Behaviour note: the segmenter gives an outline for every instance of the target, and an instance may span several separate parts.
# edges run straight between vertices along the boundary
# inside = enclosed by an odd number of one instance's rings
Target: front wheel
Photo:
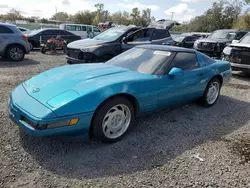
[[[112,99],[111,99],[103,103],[97,110],[92,123],[92,132],[96,138],[102,141],[109,142],[114,142],[120,140],[130,129],[135,123],[135,119],[134,108],[130,101],[123,97],[117,97]]]
[[[47,50],[46,51],[46,47],[41,47],[40,51],[41,51],[42,54],[45,54]]]
[[[218,98],[219,98],[221,86],[221,81],[217,78],[213,78],[208,84],[203,96],[202,99],[203,104],[205,107],[209,107],[215,104]]]

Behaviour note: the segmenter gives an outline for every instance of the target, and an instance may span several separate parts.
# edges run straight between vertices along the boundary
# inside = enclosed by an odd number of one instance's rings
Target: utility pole
[[[173,20],[173,15],[176,13],[174,12],[170,12],[171,14],[171,20]]]
[[[57,7],[55,7],[55,18],[57,21]]]

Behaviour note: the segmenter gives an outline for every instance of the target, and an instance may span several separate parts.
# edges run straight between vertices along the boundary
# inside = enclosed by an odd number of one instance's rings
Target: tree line
[[[250,0],[219,0],[215,2],[214,2],[211,8],[210,8],[203,14],[194,18],[188,23],[183,23],[183,24],[179,26],[175,26],[173,29],[176,31],[185,32],[195,32],[193,31],[202,32],[213,32],[214,30],[221,29],[228,29],[232,28],[239,29],[245,29],[250,30],[250,13],[248,9],[243,12],[242,14],[243,6],[246,4],[250,3]]]
[[[109,11],[105,9],[104,4],[99,3],[95,5],[95,11],[91,11],[87,10],[78,12],[73,15],[69,14],[65,12],[59,12],[55,14],[50,18],[51,20],[68,21],[78,24],[97,25],[99,24],[97,23],[105,22],[109,21],[119,25],[133,25],[144,26],[144,27],[150,24],[151,20],[155,20],[155,18],[151,16],[151,9],[145,9],[141,11],[137,8],[138,7],[133,8],[131,12],[123,11],[119,11],[114,13],[110,13]],[[14,9],[13,8],[10,12],[4,15],[0,15],[0,19],[15,21],[16,20],[26,20],[30,22],[35,22],[35,20],[39,20],[39,22],[44,23],[49,23],[49,20],[45,18],[40,19],[36,17],[26,17],[22,16],[20,12]]]

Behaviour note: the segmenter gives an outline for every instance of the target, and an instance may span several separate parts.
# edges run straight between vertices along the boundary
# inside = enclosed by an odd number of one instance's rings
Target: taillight
[[[81,36],[81,39],[83,39],[85,38]]]
[[[26,35],[22,35],[22,37],[24,40],[28,40],[27,36]]]

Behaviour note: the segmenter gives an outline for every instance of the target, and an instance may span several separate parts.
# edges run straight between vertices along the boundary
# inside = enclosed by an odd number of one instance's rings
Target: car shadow
[[[4,58],[0,58],[0,67],[2,68],[7,67],[11,67],[24,66],[35,65],[40,64],[40,62],[32,59],[24,58],[24,60],[19,62],[17,62],[9,61],[9,60]]]
[[[248,75],[245,74],[239,71],[233,71],[233,77],[243,81],[250,81],[250,74]]]
[[[63,139],[26,137],[20,139],[23,147],[43,168],[54,173],[65,177],[76,178],[85,178],[90,179],[99,177],[114,176],[121,174],[129,174],[158,167],[163,165],[184,152],[198,146],[203,143],[213,140],[219,140],[224,136],[238,129],[249,121],[250,117],[250,104],[246,102],[241,101],[225,96],[221,96],[216,105],[210,108],[204,108],[195,104],[187,105],[172,111],[163,111],[139,118],[138,123],[134,130],[120,141],[112,144],[107,144],[94,141],[63,141]]]

